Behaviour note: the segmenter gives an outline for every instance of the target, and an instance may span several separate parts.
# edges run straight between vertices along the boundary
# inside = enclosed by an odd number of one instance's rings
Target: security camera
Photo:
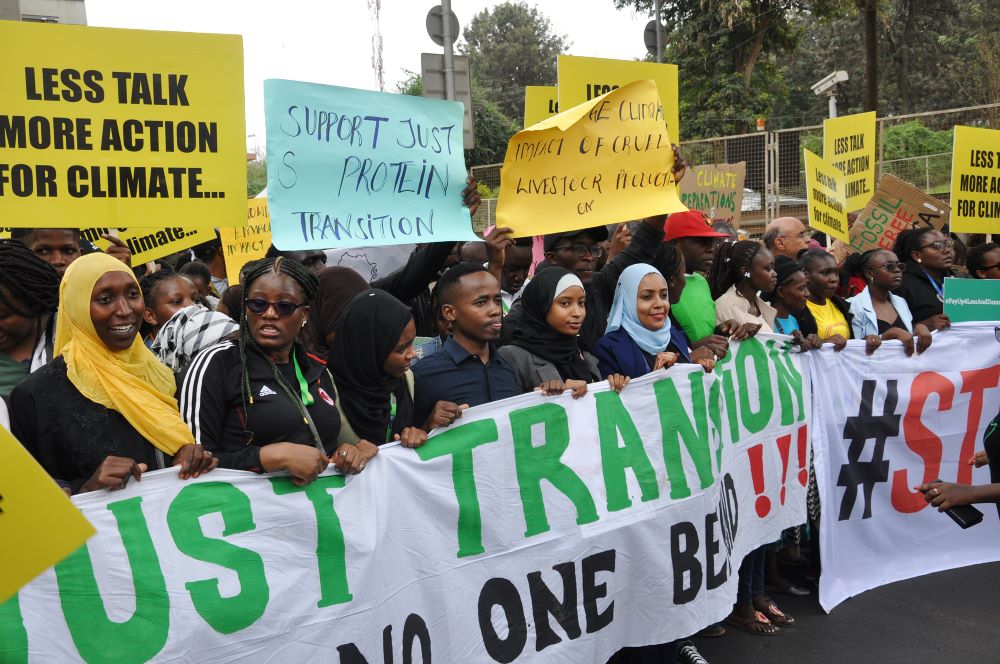
[[[818,96],[826,94],[833,94],[835,88],[838,84],[846,82],[849,78],[847,71],[836,71],[830,74],[811,86],[811,90]]]

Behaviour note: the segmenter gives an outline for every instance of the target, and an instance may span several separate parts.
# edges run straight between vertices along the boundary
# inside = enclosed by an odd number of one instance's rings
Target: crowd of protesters
[[[286,471],[299,486],[311,482],[331,464],[346,473],[361,473],[386,442],[419,447],[435,428],[451,425],[469,408],[532,391],[583,397],[592,383],[606,381],[618,392],[636,377],[688,362],[710,373],[733,341],[768,332],[789,335],[802,352],[861,338],[873,354],[884,340],[899,340],[908,354],[923,352],[950,322],[943,310],[943,279],[959,272],[974,279],[1000,279],[1000,246],[988,242],[969,247],[963,266],[955,265],[956,237],[926,226],[901,232],[892,251],[880,249],[852,255],[841,265],[799,219],[783,217],[768,224],[762,242],[736,239],[698,212],[691,211],[545,236],[543,260],[534,265],[530,240],[514,239],[509,228],[493,229],[482,243],[418,245],[403,268],[370,284],[350,269],[326,266],[323,252],[272,252],[229,276],[217,241],[150,266],[132,267],[128,248],[111,237],[108,252],[98,251],[74,229],[16,229],[13,239],[0,241],[0,392],[12,432],[68,494],[119,489],[148,470],[179,465],[182,481],[220,467],[255,472]],[[806,565],[808,578],[816,579],[818,560],[803,555],[817,528],[818,503],[811,494],[809,522],[747,555],[739,569],[738,601],[723,624],[706,626],[702,636],[721,636],[728,627],[771,637],[796,623],[768,593],[807,594],[811,591],[785,579],[779,564]],[[615,662],[703,661],[690,641],[619,651]],[[928,499],[950,506],[975,499],[959,487],[929,487]],[[472,182],[462,195],[472,212],[480,204]]]

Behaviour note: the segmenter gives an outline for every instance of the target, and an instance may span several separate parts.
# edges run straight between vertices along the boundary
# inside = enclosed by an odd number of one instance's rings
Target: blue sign
[[[464,159],[462,130],[463,108],[460,103],[419,97],[284,80],[266,80],[264,89],[268,163],[268,201],[274,245],[283,250],[319,249],[466,240],[474,240],[469,212],[461,203],[467,175]]]

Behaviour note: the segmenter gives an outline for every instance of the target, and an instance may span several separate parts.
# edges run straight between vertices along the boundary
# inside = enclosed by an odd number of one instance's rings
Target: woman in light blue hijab
[[[673,329],[670,318],[670,294],[666,280],[656,268],[649,264],[639,263],[626,268],[619,277],[605,335],[594,347],[593,354],[597,357],[602,374],[617,373],[634,378],[662,368],[668,368],[678,361],[701,363],[709,372],[714,361],[706,352],[705,357],[692,355],[682,331]]]

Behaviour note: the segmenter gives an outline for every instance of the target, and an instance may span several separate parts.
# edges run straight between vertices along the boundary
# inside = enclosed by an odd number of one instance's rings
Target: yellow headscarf
[[[135,280],[132,271],[119,260],[103,253],[94,253],[76,259],[66,271],[61,282],[54,348],[54,355],[63,355],[68,369],[68,378],[83,396],[96,403],[118,412],[148,441],[167,454],[174,455],[182,446],[195,442],[192,433],[181,417],[173,395],[176,389],[174,375],[143,343],[138,333],[129,350],[112,351],[98,337],[90,313],[90,307],[94,286],[107,272],[123,272]]]

